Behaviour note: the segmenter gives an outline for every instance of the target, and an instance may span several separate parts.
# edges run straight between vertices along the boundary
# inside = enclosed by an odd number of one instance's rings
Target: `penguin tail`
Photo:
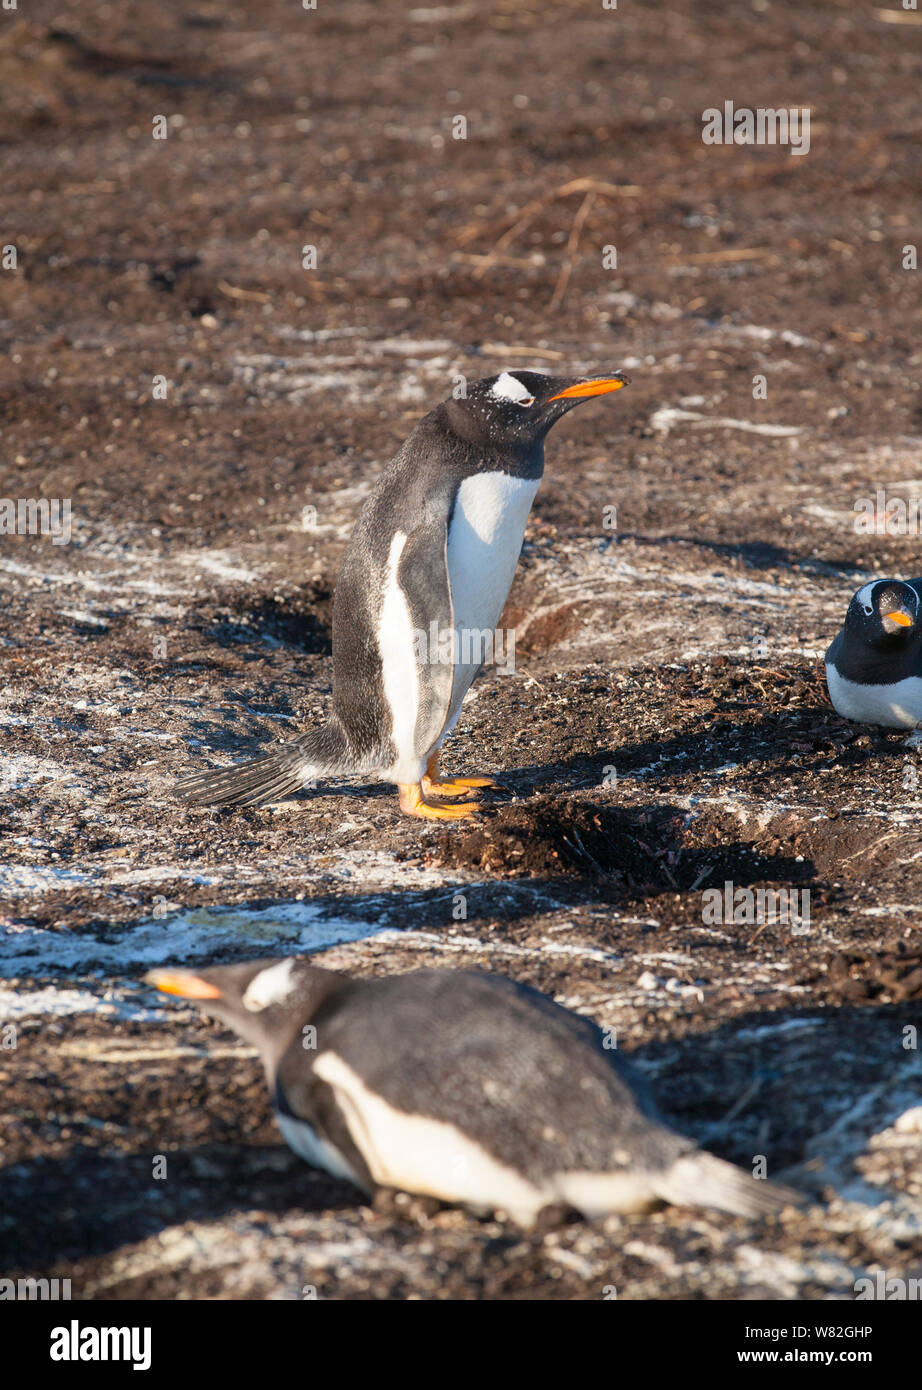
[[[754,1217],[776,1214],[787,1206],[803,1206],[806,1202],[803,1194],[791,1188],[753,1177],[750,1173],[703,1150],[695,1150],[678,1157],[669,1168],[655,1178],[655,1195],[672,1204],[714,1208],[735,1215]]]
[[[319,776],[347,771],[349,759],[345,737],[335,725],[327,725],[273,752],[234,766],[196,774],[179,781],[177,794],[189,803],[203,805],[261,805],[283,798],[301,789]]]

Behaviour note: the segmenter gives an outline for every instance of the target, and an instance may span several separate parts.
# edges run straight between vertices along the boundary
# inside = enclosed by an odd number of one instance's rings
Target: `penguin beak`
[[[611,377],[580,382],[551,397],[551,401],[562,399],[582,399],[596,396],[618,390],[630,383],[630,379],[622,373],[618,373]]]
[[[152,985],[162,992],[192,999],[217,999],[222,997],[221,992],[217,987],[192,972],[180,970],[159,969],[148,972],[143,978],[144,982]]]
[[[905,612],[901,610],[889,612],[886,616],[900,627],[909,627],[913,625],[913,619]]]

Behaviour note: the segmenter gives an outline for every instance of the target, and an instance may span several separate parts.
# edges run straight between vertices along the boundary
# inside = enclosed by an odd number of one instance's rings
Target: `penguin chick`
[[[420,420],[393,460],[386,466],[359,515],[343,561],[335,593],[333,620],[333,696],[329,721],[274,752],[231,768],[198,774],[179,783],[179,795],[199,804],[262,804],[285,796],[318,778],[340,775],[374,776],[398,784],[401,810],[431,819],[457,819],[475,812],[476,800],[447,805],[433,798],[470,797],[493,782],[486,777],[439,779],[439,750],[459,717],[462,701],[487,653],[512,582],[531,505],[543,474],[545,437],[554,423],[581,401],[618,390],[629,382],[621,372],[605,378],[554,377],[531,371],[515,371],[467,384],[466,397],[447,400]]]
[[[850,602],[844,624],[825,654],[826,681],[831,701],[838,714],[853,721],[898,728],[913,728],[922,721],[922,623],[920,619],[922,580],[901,581],[884,579],[868,583],[858,590]]]
[[[294,957],[192,971],[158,968],[144,978],[161,990],[193,1001],[259,1049],[282,1133],[293,1150],[313,1165],[352,1182],[370,1197],[383,1187],[436,1198],[483,1214],[499,1210],[528,1228],[548,1206],[568,1206],[591,1218],[614,1212],[644,1211],[663,1202],[709,1207],[744,1216],[766,1215],[803,1199],[709,1154],[662,1124],[632,1065],[607,1046],[601,1029],[534,990],[505,978],[476,972],[428,970],[370,980],[353,980]]]

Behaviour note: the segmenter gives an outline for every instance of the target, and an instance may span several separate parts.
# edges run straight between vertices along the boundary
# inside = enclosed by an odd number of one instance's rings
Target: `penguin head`
[[[219,1019],[259,1051],[271,1086],[278,1063],[325,998],[345,982],[341,975],[310,965],[305,957],[266,959],[228,966],[191,970],[168,968],[155,969],[144,976],[144,980],[161,991],[192,1001],[205,1012]]]
[[[907,646],[920,635],[920,598],[914,586],[896,580],[884,579],[867,584],[857,591],[850,603],[846,617],[845,626],[847,634],[875,648],[894,650]]]
[[[581,401],[618,390],[630,382],[622,372],[599,378],[553,376],[531,370],[506,370],[495,376],[467,383],[465,396],[448,400],[445,405],[449,421],[454,431],[473,444],[519,449],[526,453],[539,444],[554,423]]]

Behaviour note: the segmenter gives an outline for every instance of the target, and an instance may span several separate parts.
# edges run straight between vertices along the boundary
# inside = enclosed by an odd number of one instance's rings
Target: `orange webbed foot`
[[[442,805],[428,801],[422,784],[401,784],[399,788],[400,800],[400,809],[406,814],[432,820],[453,820],[466,818],[481,810],[477,802],[470,802]]]

